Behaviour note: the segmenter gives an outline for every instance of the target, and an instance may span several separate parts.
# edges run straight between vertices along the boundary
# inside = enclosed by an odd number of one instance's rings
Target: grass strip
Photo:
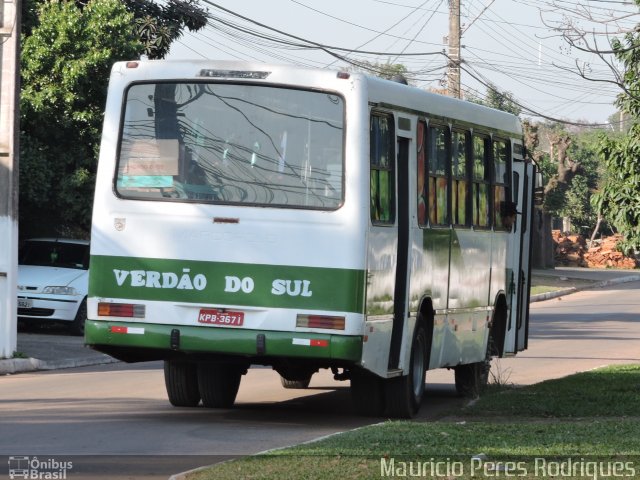
[[[389,421],[337,435],[315,442],[218,465],[190,475],[187,480],[232,479],[362,479],[390,477],[465,478],[575,478],[595,480],[605,478],[640,478],[640,365],[625,365],[604,368],[520,388],[496,385],[470,406],[452,412],[434,422]]]
[[[574,288],[579,289],[586,288],[596,284],[598,282],[594,280],[563,277],[548,275],[537,275],[533,274],[531,280],[531,295],[536,295],[538,294]]]

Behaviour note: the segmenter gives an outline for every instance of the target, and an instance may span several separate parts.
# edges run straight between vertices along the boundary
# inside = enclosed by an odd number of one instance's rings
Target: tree
[[[487,88],[487,92],[484,100],[474,94],[467,92],[466,97],[467,100],[474,103],[483,105],[517,115],[521,115],[522,109],[510,92],[500,92],[495,85],[489,84]]]
[[[151,0],[123,0],[126,10],[133,14],[136,32],[143,46],[143,53],[152,59],[164,58],[169,51],[171,44],[182,36],[185,29],[192,31],[198,31],[207,25],[208,11],[199,6],[199,0],[169,0],[159,4]],[[39,22],[38,10],[41,5],[50,1],[48,0],[23,0],[22,5],[22,32],[27,38]],[[90,4],[92,0],[75,0],[76,7],[81,10]]]
[[[594,196],[592,203],[595,209],[615,227],[623,236],[623,240],[619,246],[625,253],[640,252],[640,124],[637,119],[627,135],[616,138],[608,138],[603,136],[600,146],[600,152],[607,171],[606,181]]]
[[[638,13],[639,0],[634,0],[636,7],[631,7],[632,3],[619,1],[615,8],[597,7],[593,8],[589,5],[575,4],[561,0],[548,0],[540,10],[540,16],[544,24],[550,29],[555,31],[566,43],[570,50],[574,49],[580,52],[586,53],[593,59],[600,62],[605,68],[594,68],[591,61],[575,61],[575,70],[565,67],[556,66],[564,70],[573,71],[583,78],[594,82],[612,84],[619,88],[626,94],[631,94],[627,89],[626,74],[621,71],[616,60],[620,60],[619,55],[624,52],[619,47],[618,35],[633,36],[638,26],[630,27],[629,20],[635,17]]]
[[[563,218],[563,229],[589,236],[598,220],[597,212],[591,204],[591,198],[599,183],[603,174],[598,155],[598,148],[601,134],[605,131],[576,127],[570,128],[564,125],[553,123],[532,123],[525,120],[523,123],[526,147],[542,175],[545,195],[542,207],[536,207],[536,220],[534,224],[534,234],[537,247],[534,251],[534,265],[538,267],[553,266],[553,246],[551,242],[552,217]]]
[[[158,4],[150,0],[123,0],[127,8],[134,15],[137,33],[144,46],[144,52],[149,58],[154,59],[164,58],[169,51],[171,44],[181,36],[185,28],[191,31],[197,31],[207,25],[207,11],[199,7],[197,0],[170,0],[166,3]]]
[[[21,231],[34,234],[51,233],[46,224],[57,219],[84,232],[88,232],[96,158],[106,94],[106,85],[113,60],[133,58],[142,48],[132,27],[133,17],[119,0],[94,0],[81,10],[72,2],[53,2],[41,4],[38,11],[39,22],[23,40],[21,64],[22,83],[21,100],[21,136],[20,207]]]
[[[622,39],[616,39],[611,43],[616,58],[625,69],[621,79],[623,89],[617,100],[617,104],[623,112],[629,114],[633,123],[626,135],[615,137],[602,136],[599,149],[607,173],[605,182],[593,199],[593,206],[625,237],[620,248],[627,253],[640,250],[640,26],[633,32],[626,33]],[[640,0],[636,0],[636,4],[640,6]]]
[[[360,71],[380,77],[389,80],[402,77],[410,84],[412,83],[408,77],[408,70],[405,65],[401,64],[371,62],[363,60],[350,60],[351,65],[350,70],[355,71]]]
[[[540,205],[536,205],[533,212],[532,229],[532,234],[533,242],[536,246],[532,251],[532,256],[531,261],[534,268],[554,268],[554,251],[551,230],[551,215]],[[529,155],[533,160],[541,171],[545,182],[553,175],[553,168],[548,160],[548,156],[539,148],[540,144],[540,126],[529,121],[523,121],[524,140],[525,146]]]
[[[23,49],[22,56],[20,210],[21,235],[87,235],[90,219],[94,179],[109,72],[114,61],[136,58],[145,53],[151,58],[162,58],[169,50],[171,43],[180,37],[185,28],[196,31],[206,24],[207,12],[198,6],[198,0],[170,0],[159,5],[147,0],[78,0],[72,1],[24,0],[23,5]]]

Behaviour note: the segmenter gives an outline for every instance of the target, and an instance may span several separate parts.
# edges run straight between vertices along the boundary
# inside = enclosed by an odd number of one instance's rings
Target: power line
[[[298,56],[293,55],[293,49],[302,52],[316,50],[330,55],[334,60],[377,73],[370,63],[363,60],[353,60],[352,56],[387,58],[402,59],[403,63],[412,66],[408,73],[415,82],[429,82],[439,79],[450,57],[441,51],[429,51],[423,52],[407,51],[412,43],[442,47],[441,43],[431,43],[418,39],[419,32],[408,39],[404,38],[409,30],[402,35],[391,35],[391,29],[402,22],[397,22],[383,31],[377,30],[310,7],[299,0],[290,1],[317,14],[359,29],[374,32],[375,36],[363,45],[383,36],[410,42],[402,51],[395,53],[357,48],[347,48],[315,41],[280,30],[221,6],[209,0],[202,0],[220,13],[210,16],[216,32],[228,37],[235,43],[259,54],[302,65],[327,63],[312,61],[302,53]],[[491,10],[491,15],[481,18],[478,31],[504,48],[503,52],[494,52],[473,47],[464,47],[469,55],[464,71],[468,74],[472,68],[486,69],[504,76],[510,80],[547,96],[551,86],[564,84],[566,92],[572,91],[579,95],[572,99],[557,95],[553,97],[564,102],[580,103],[594,89],[581,86],[562,71],[550,70],[556,65],[547,62],[539,65],[534,55],[526,55],[526,51],[534,51],[532,44],[537,41],[518,30],[519,34],[507,33],[506,28],[516,31],[512,26],[506,27],[509,23]],[[220,45],[220,49],[237,58],[241,55],[247,55],[232,47]],[[439,10],[425,8],[428,2],[424,2],[417,7],[411,7],[431,13],[429,21]],[[485,86],[495,81],[479,81],[477,71],[471,78]],[[563,64],[568,65],[568,57],[552,55]],[[522,48],[513,49],[514,41],[521,42]],[[206,37],[211,47],[216,41],[210,37]],[[504,51],[513,51],[512,55],[504,55]],[[528,111],[537,112],[535,108],[526,107]],[[597,90],[606,95],[606,89]],[[378,3],[393,3],[374,0]],[[497,57],[492,60],[487,55]],[[427,62],[425,58],[434,58]]]

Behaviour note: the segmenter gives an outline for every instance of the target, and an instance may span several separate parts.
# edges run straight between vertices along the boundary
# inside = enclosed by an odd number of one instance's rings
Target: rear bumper
[[[307,333],[256,330],[222,327],[204,327],[87,320],[85,324],[85,343],[95,349],[112,355],[126,361],[137,361],[155,358],[169,358],[174,355],[184,354],[203,355],[215,354],[216,355],[252,358],[281,357],[322,360],[339,363],[360,363],[362,352],[362,337],[316,333]]]

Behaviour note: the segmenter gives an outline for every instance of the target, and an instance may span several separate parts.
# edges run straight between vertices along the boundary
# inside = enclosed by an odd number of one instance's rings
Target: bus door
[[[524,167],[525,173],[524,182],[523,200],[521,206],[521,250],[520,279],[518,292],[520,301],[519,304],[517,322],[517,351],[528,349],[529,309],[530,299],[531,261],[532,223],[534,203],[534,195],[536,172],[536,166],[532,163],[524,163]]]
[[[368,237],[366,306],[367,319],[366,340],[363,346],[362,364],[369,370],[383,377],[389,376],[389,369],[396,375],[406,353],[402,347],[406,344],[408,309],[408,283],[410,198],[409,163],[412,125],[409,119],[399,117],[397,127],[393,113],[374,111],[371,116],[370,129],[370,212],[371,222]]]
[[[401,302],[396,301],[406,288],[406,269],[401,258],[406,253],[407,247],[401,239],[399,224],[408,223],[408,219],[398,214],[406,209],[407,200],[403,197],[409,193],[401,186],[407,184],[406,175],[406,146],[396,140],[396,124],[394,115],[389,112],[373,111],[370,118],[370,177],[369,181],[370,203],[370,223],[367,241],[366,336],[363,344],[362,365],[385,379],[388,375],[389,368],[396,368],[399,360],[403,326],[399,313]]]
[[[531,214],[533,193],[534,167],[531,163],[527,163],[514,155],[513,167],[513,199],[517,206],[518,213],[510,237],[508,258],[511,266],[508,297],[510,307],[504,352],[506,354],[513,354],[527,348],[528,335],[530,284],[531,219]]]
[[[393,320],[389,362],[389,369],[397,369],[400,365],[400,356],[403,338],[407,334],[406,323],[408,316],[408,303],[407,299],[409,270],[408,266],[409,250],[409,175],[409,139],[397,136],[397,176],[396,180],[397,190],[397,229],[396,268],[394,290]]]

